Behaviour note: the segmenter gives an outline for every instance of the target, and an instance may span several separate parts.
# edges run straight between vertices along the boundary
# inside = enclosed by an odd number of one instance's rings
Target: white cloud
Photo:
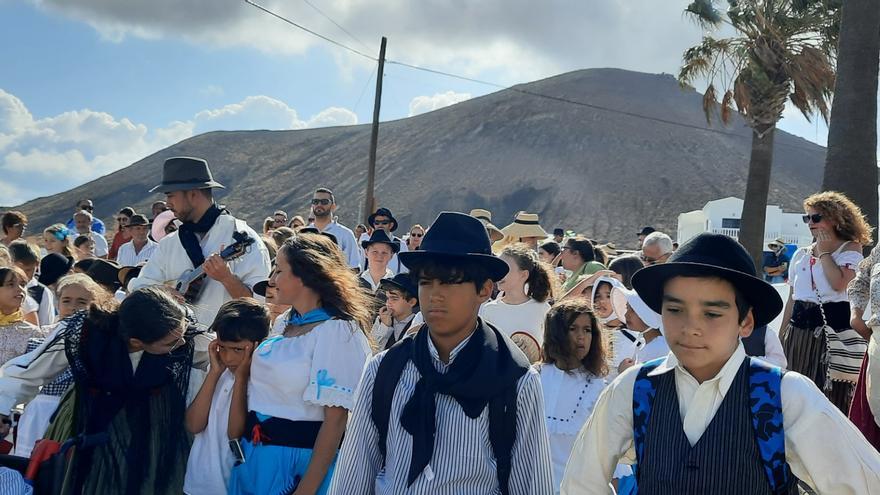
[[[337,125],[352,125],[357,123],[357,116],[346,108],[330,107],[305,120],[300,119],[295,110],[282,101],[262,95],[248,97],[240,102],[198,112],[191,120],[170,122],[166,127],[152,129],[125,118],[117,118],[107,113],[87,109],[67,112],[43,119],[34,119],[22,101],[15,96],[0,89],[0,205],[15,205],[35,197],[59,192],[125,167],[152,153],[196,134],[217,130],[244,130],[261,129],[284,130]]]
[[[482,0],[478,2],[413,2],[409,0],[354,0],[321,2],[321,10],[368,46],[354,40],[302,2],[260,0],[261,5],[308,27],[375,57],[380,35],[388,36],[388,58],[473,75],[489,70],[496,71],[503,83],[520,82],[584,67],[615,67],[653,72],[673,72],[678,68],[683,50],[699,42],[701,28],[683,18],[682,12],[691,0],[558,0],[550,3],[527,0]],[[111,41],[131,36],[145,38],[177,38],[212,47],[245,46],[272,53],[301,54],[317,46],[328,48],[342,67],[355,63],[373,66],[369,61],[332,46],[241,1],[189,0],[154,0],[147,2],[109,2],[105,0],[30,0],[36,4],[87,23]]]
[[[443,93],[438,93],[431,96],[418,96],[412,99],[409,105],[409,116],[411,117],[420,114],[437,110],[469,99],[473,96],[469,93],[458,93],[450,90]]]

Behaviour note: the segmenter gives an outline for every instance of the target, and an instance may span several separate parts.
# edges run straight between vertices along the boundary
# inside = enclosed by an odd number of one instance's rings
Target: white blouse
[[[518,332],[526,332],[536,339],[539,345],[543,345],[544,321],[547,313],[551,307],[549,303],[530,299],[523,303],[514,305],[505,303],[500,298],[487,302],[480,310],[480,316],[497,327],[508,336]]]
[[[589,417],[597,400],[607,383],[604,378],[597,377],[582,369],[570,372],[563,371],[551,363],[537,366],[542,383],[545,415],[549,438],[555,491],[558,493],[566,466],[577,436]]]
[[[303,335],[294,337],[274,336],[261,343],[254,352],[248,389],[248,406],[251,411],[295,421],[324,421],[324,406],[337,406],[351,410],[353,406],[353,394],[357,386],[367,359],[372,353],[366,336],[354,322],[334,319],[322,323]]]
[[[789,283],[792,287],[794,300],[818,303],[817,289],[823,303],[832,302],[848,302],[846,290],[836,291],[832,288],[824,274],[821,262],[816,258],[812,265],[812,278],[811,274],[811,259],[814,259],[811,254],[812,245],[797,250],[792,257],[789,273]],[[859,262],[864,258],[861,252],[842,250],[849,244],[847,242],[831,255],[836,264],[841,267],[853,270],[857,270]],[[814,280],[816,289],[812,288]]]

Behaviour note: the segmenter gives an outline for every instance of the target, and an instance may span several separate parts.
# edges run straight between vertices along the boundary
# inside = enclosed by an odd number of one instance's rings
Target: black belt
[[[795,300],[790,322],[796,327],[810,330],[823,324],[822,315],[818,304],[806,301]],[[833,329],[838,330],[850,328],[850,307],[849,302],[828,302],[822,304],[826,317],[828,323]]]
[[[261,422],[254,411],[250,411],[247,417],[245,435],[247,439],[253,443],[299,448],[313,449],[323,421],[294,421],[281,418],[271,417]]]

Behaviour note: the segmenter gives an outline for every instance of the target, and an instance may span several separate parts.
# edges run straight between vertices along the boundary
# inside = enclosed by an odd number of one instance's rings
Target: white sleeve
[[[341,234],[341,239],[338,239],[340,246],[346,254],[349,266],[352,267],[356,267],[360,268],[362,266],[361,251],[353,233],[347,230],[340,230]]]
[[[26,295],[23,301],[22,306],[22,314],[25,315],[39,311],[39,305],[30,295]]]
[[[109,249],[107,241],[101,234],[97,233],[93,233],[92,238],[95,244],[95,255],[99,257],[105,256],[109,253]]]
[[[764,347],[765,355],[760,357],[762,359],[773,365],[786,369],[787,367],[787,360],[780,339],[775,331],[768,327],[765,332]]]
[[[41,345],[32,351],[10,360],[0,368],[0,414],[8,415],[13,407],[31,400],[39,391],[39,387],[51,381],[69,365],[64,348],[64,338],[56,338],[58,333],[66,324],[60,323],[50,334]]]
[[[44,288],[44,294],[39,306],[39,322],[41,326],[53,324],[55,319],[55,311],[54,296],[51,290],[47,288]]]
[[[372,328],[371,336],[376,345],[376,349],[383,349],[393,331],[393,327],[389,327],[383,324],[377,317]]]
[[[171,252],[169,242],[166,241],[167,237],[159,244],[154,254],[146,263],[143,267],[138,277],[134,278],[129,284],[129,291],[133,291],[143,287],[157,285],[162,285],[167,281],[176,280],[181,274],[171,275],[167,273],[163,264],[163,260],[175,254]]]
[[[318,333],[318,339],[312,359],[308,385],[303,394],[303,400],[314,405],[343,407],[351,411],[355,405],[353,397],[367,360],[372,354],[366,337],[360,329],[352,322],[340,320],[331,320],[312,330]]]
[[[232,271],[239,280],[250,289],[258,282],[268,279],[271,263],[268,251],[264,244],[259,240],[259,236],[245,223],[236,219],[236,229],[245,231],[257,241],[251,246],[250,251],[243,256],[236,262],[232,264]]]

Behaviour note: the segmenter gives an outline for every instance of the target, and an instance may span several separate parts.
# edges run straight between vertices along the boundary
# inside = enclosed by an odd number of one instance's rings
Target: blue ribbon
[[[329,320],[333,317],[323,308],[318,308],[301,315],[291,308],[290,316],[287,322],[288,325],[292,325],[301,326],[307,324],[316,323]]]
[[[316,378],[317,394],[316,399],[320,399],[321,389],[327,387],[332,387],[335,383],[335,379],[331,377],[326,369],[322,369],[317,372]]]

